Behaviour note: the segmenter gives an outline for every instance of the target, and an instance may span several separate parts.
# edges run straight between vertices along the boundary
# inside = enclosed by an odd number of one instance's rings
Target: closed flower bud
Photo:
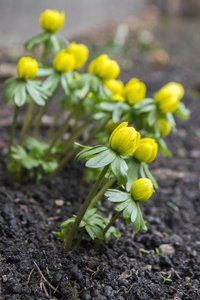
[[[153,161],[157,154],[158,148],[158,146],[154,139],[150,138],[144,138],[140,140],[140,144],[136,151],[134,153],[134,157],[138,160],[142,162],[149,163]]]
[[[74,55],[67,53],[66,50],[61,50],[55,57],[53,62],[53,66],[57,72],[69,72],[74,69],[75,65],[75,59]]]
[[[104,81],[105,85],[109,91],[110,91],[114,94],[118,94],[116,93],[122,94],[124,86],[123,82],[121,80],[112,79]]]
[[[63,26],[65,19],[65,14],[63,10],[60,14],[57,10],[48,10],[50,9],[46,10],[40,15],[40,20],[39,18],[40,24],[42,28],[43,29],[48,32],[53,33],[57,31]]]
[[[91,62],[88,69],[88,72],[98,77],[103,80],[111,79],[115,79],[119,74],[120,70],[119,66],[115,60],[111,60],[106,54],[103,54],[96,59]]]
[[[132,185],[130,189],[130,193],[134,200],[140,202],[145,202],[152,196],[153,190],[153,185],[150,179],[145,178],[141,178],[137,180],[132,184]]]
[[[132,78],[126,85],[124,89],[124,90],[123,94],[127,102],[131,105],[133,105],[139,102],[145,98],[146,91],[146,87],[144,83],[140,82],[137,78]]]
[[[178,107],[180,99],[183,97],[184,93],[184,89],[182,85],[174,82],[171,82],[169,83],[163,87],[155,94],[154,99],[157,104],[160,111],[165,114],[168,113],[172,113],[176,111]]]
[[[112,97],[113,100],[120,101],[125,101],[125,99],[122,95],[124,86],[123,82],[121,80],[111,79],[110,80],[106,80],[104,83],[108,90],[112,92],[113,96]]]
[[[75,68],[78,69],[80,68],[84,65],[88,58],[89,51],[87,47],[85,45],[81,44],[76,44],[76,42],[73,42],[67,47],[66,52],[73,55],[74,55],[75,59]]]
[[[123,122],[113,131],[111,135],[109,140],[109,144],[110,148],[120,155],[123,156],[127,156],[132,154],[138,147],[140,143],[140,134],[132,127],[126,127],[128,126],[128,122]]]
[[[158,121],[158,125],[161,137],[165,137],[166,136],[170,133],[172,125],[171,127],[171,125],[169,121],[163,118],[159,118]]]
[[[22,57],[19,61],[17,65],[17,70],[19,78],[26,80],[32,79],[36,76],[38,68],[38,64],[36,60],[29,57]]]

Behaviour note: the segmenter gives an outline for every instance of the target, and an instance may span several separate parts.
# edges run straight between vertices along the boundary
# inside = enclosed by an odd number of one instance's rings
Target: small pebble
[[[57,206],[59,206],[60,207],[64,205],[64,200],[60,199],[59,199],[55,200],[56,207]]]
[[[174,254],[175,252],[175,250],[173,246],[169,244],[163,244],[158,247],[160,248],[158,248],[160,253],[164,255],[170,256]]]

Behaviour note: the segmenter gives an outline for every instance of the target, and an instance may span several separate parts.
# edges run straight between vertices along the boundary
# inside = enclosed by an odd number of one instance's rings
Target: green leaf
[[[38,77],[49,76],[53,71],[54,73],[54,69],[51,67],[41,67],[43,68],[38,68],[37,75]]]
[[[169,122],[171,124],[172,128],[176,128],[176,125],[174,117],[172,113],[169,113],[165,114],[166,118]]]
[[[118,184],[121,185],[126,183],[128,178],[127,175],[128,166],[127,165],[123,158],[117,155],[115,159],[111,162],[111,168],[114,174],[118,181]]]
[[[18,86],[15,89],[14,100],[15,104],[19,107],[23,106],[26,102],[26,96],[27,98],[26,90],[26,86],[27,86],[25,82],[18,82]]]
[[[139,177],[140,162],[135,159],[133,157],[131,158],[126,161],[128,166],[127,177],[128,175],[128,180],[126,184],[126,190],[129,192],[132,185]]]
[[[128,200],[128,204],[127,206],[123,211],[123,217],[126,221],[127,219],[130,220],[130,218],[132,222],[134,222],[137,216],[137,207],[135,202],[132,198],[132,197]]]
[[[56,52],[58,52],[62,50],[63,48],[63,47],[58,35],[55,33],[53,34],[51,34],[50,39],[53,46]]]
[[[126,104],[122,102],[120,102],[118,101],[114,108],[113,115],[112,113],[112,118],[113,122],[117,123],[118,122],[121,120],[123,114],[126,113],[131,110],[131,107]]]
[[[101,109],[102,109],[109,112],[113,112],[117,103],[116,101],[111,101],[113,102],[101,102],[100,105]]]
[[[70,93],[70,91],[68,81],[66,76],[64,75],[66,74],[61,74],[61,82],[60,80],[61,85],[63,88],[66,95],[69,95]]]
[[[136,203],[137,207],[137,216],[133,224],[134,230],[137,233],[140,229],[141,226],[143,230],[147,230],[147,228],[144,221],[141,210],[140,209],[139,205],[140,204]]]
[[[179,104],[178,108],[175,112],[175,113],[180,119],[187,120],[190,118],[190,110],[187,108],[186,107],[184,103],[183,102],[179,102]]]
[[[108,189],[105,194],[106,197],[108,197],[108,201],[113,202],[122,202],[127,200],[128,198],[129,200],[130,195],[129,193],[120,191],[115,189]]]
[[[149,178],[152,182],[153,186],[156,188],[158,188],[158,185],[156,180],[149,170],[149,168],[147,164],[146,163],[142,163],[143,165],[143,169],[146,174],[147,178]]]
[[[19,80],[16,78],[12,78],[14,79],[10,82],[8,84],[3,95],[3,100],[5,104],[6,102],[6,104],[10,101],[11,101],[14,95],[19,83]]]
[[[154,109],[149,113],[147,118],[147,122],[149,125],[150,126],[151,126],[156,123],[158,118],[157,113],[157,109],[156,108]]]
[[[43,88],[52,92],[53,93],[56,89],[58,86],[60,82],[60,80],[61,74],[54,71],[43,83]]]
[[[161,137],[160,139],[158,139],[156,140],[158,144],[159,150],[162,154],[163,156],[170,157],[172,156],[172,154],[168,148],[165,142]]]
[[[92,155],[102,152],[107,149],[109,149],[105,146],[103,146],[99,145],[101,146],[90,147],[87,149],[85,149],[80,152],[76,155],[76,160],[78,161],[82,160],[82,159],[87,157],[91,155]],[[77,146],[83,146],[81,145],[77,144],[79,145]]]
[[[34,49],[34,48],[40,44],[45,42],[49,39],[51,34],[46,32],[39,34],[35,36],[26,42],[24,46],[26,50],[26,51],[30,51]]]
[[[29,84],[29,81],[26,87],[27,90],[30,96],[34,101],[37,105],[42,106],[46,105],[45,104],[45,100],[42,98],[44,98],[33,85]]]
[[[140,109],[140,113],[150,112],[151,111],[155,110],[155,104],[150,104],[148,105],[147,105],[143,107]]]
[[[134,105],[134,109],[138,109],[139,110],[143,108],[144,107],[145,107],[150,104],[154,103],[154,100],[151,98],[147,98],[143,99],[143,100],[139,102]]]
[[[115,159],[117,155],[114,151],[109,148],[107,148],[107,149],[100,153],[96,155],[88,161],[86,162],[86,166],[92,168],[98,168],[103,167],[110,164]]]
[[[114,210],[118,212],[122,211],[127,207],[129,203],[130,197],[129,198],[122,202],[118,203],[114,206]]]
[[[144,168],[144,166],[141,162],[140,166],[140,170],[139,171],[142,178],[146,178],[146,174],[145,174],[143,166]]]

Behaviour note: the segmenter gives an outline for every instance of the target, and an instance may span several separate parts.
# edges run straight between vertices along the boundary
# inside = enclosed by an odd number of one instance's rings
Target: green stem
[[[64,133],[71,119],[76,113],[76,112],[79,107],[80,106],[76,106],[71,112],[66,119],[59,129],[56,135],[50,145],[47,155],[49,155],[52,149],[57,142],[58,141],[60,140]]]
[[[61,107],[57,113],[52,124],[51,125],[48,131],[44,141],[47,142],[51,136],[55,128],[60,117],[63,112],[63,108]]]
[[[17,121],[18,114],[19,110],[19,108],[16,104],[15,107],[15,109],[13,117],[13,120],[11,128],[10,138],[8,148],[8,162],[10,161],[11,151],[11,147],[13,144],[14,137],[16,129]]]
[[[123,211],[121,211],[117,213],[110,221],[104,229],[102,233],[103,233],[103,237],[105,237],[106,232],[108,231],[111,226],[113,226],[113,225],[115,222],[121,215]],[[95,242],[94,249],[97,250],[102,242],[103,242],[104,238],[101,240],[100,239]]]
[[[84,235],[85,231],[85,227],[83,227],[79,235],[77,242],[75,246],[75,248],[78,248],[80,245],[82,241],[82,239]]]
[[[71,249],[74,238],[79,227],[79,225],[89,206],[93,198],[102,182],[104,178],[109,167],[109,165],[108,165],[103,168],[103,169],[95,183],[86,199],[81,208],[79,212],[73,225],[67,240],[63,248],[64,248],[65,251],[69,251]]]
[[[57,87],[56,89],[51,96],[46,102],[44,106],[43,106],[41,110],[40,108],[40,113],[36,123],[35,126],[33,133],[33,137],[35,137],[36,138],[38,134],[42,120],[42,118],[45,114],[54,97],[58,89]]]
[[[28,131],[31,118],[32,111],[33,109],[34,103],[32,99],[30,99],[26,114],[23,125],[20,136],[19,145],[23,146],[25,137],[27,132]]]
[[[115,176],[114,178],[110,179],[102,188],[95,196],[92,200],[90,207],[90,208],[94,207],[100,198],[105,194],[106,190],[112,186],[112,185],[116,180]]]
[[[76,148],[71,150],[60,162],[58,166],[55,170],[50,176],[50,178],[53,178],[68,161],[78,153],[81,148],[82,147],[78,147]],[[92,132],[87,138],[82,141],[82,144],[85,145],[89,143],[97,133],[101,131],[105,126],[105,125],[108,121],[108,118],[106,121],[94,130]]]
[[[68,148],[69,150],[69,148],[74,142],[87,128],[93,121],[92,119],[91,119],[87,121],[78,128],[77,127],[76,132],[73,132],[75,133],[71,135],[69,139],[65,142],[64,149],[66,152]]]

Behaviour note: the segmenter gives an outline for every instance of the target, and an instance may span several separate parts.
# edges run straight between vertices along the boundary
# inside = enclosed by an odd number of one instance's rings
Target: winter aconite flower
[[[39,19],[41,27],[46,31],[52,33],[56,32],[57,31],[63,26],[65,19],[65,14],[63,10],[60,14],[57,10],[48,10],[50,9],[46,10],[40,15],[40,19]]]
[[[36,76],[38,68],[38,64],[36,60],[31,58],[32,57],[22,57],[19,61],[17,65],[17,69],[18,75],[20,79],[23,79],[27,81],[27,80],[32,79]]]
[[[109,140],[109,144],[110,148],[122,156],[127,156],[132,154],[138,147],[140,143],[140,134],[132,127],[126,127],[128,126],[128,122],[123,122],[113,131],[111,135]]]
[[[53,62],[53,66],[57,72],[68,72],[72,71],[75,67],[75,59],[74,55],[67,53],[66,50],[61,50],[55,57]]]
[[[142,162],[149,163],[153,161],[157,154],[158,148],[158,146],[154,139],[150,138],[144,138],[140,140],[140,144],[136,151],[134,153],[134,157],[138,160]]]
[[[131,105],[133,105],[139,102],[145,98],[146,91],[146,87],[144,83],[140,82],[137,78],[132,78],[126,85],[124,89],[123,95],[128,103]]]
[[[106,54],[103,54],[96,59],[91,62],[89,66],[88,71],[89,73],[95,75],[101,79],[101,80],[114,79],[118,76],[120,71],[120,67],[119,66],[115,60],[111,60]]]
[[[120,80],[113,79],[109,79],[109,80],[104,81],[104,83],[108,90],[112,92],[113,96],[112,97],[113,100],[121,101],[125,101],[125,99],[122,94],[123,94],[124,85],[122,81]]]
[[[88,58],[89,51],[87,47],[83,44],[78,44],[75,42],[73,42],[67,47],[66,52],[73,55],[74,55],[75,59],[75,68],[77,69],[81,68],[84,65]]]
[[[130,191],[130,193],[134,200],[140,202],[145,202],[152,196],[153,190],[153,185],[150,179],[145,178],[141,178],[137,180],[132,184]]]
[[[164,118],[159,118],[158,121],[158,127],[160,132],[160,136],[163,137],[167,136],[170,132],[172,127],[169,121]]]
[[[158,106],[159,111],[164,114],[168,113],[172,113],[176,111],[178,107],[180,99],[183,97],[184,93],[184,89],[182,85],[175,82],[171,82],[169,83],[163,87],[155,94],[154,99]]]

